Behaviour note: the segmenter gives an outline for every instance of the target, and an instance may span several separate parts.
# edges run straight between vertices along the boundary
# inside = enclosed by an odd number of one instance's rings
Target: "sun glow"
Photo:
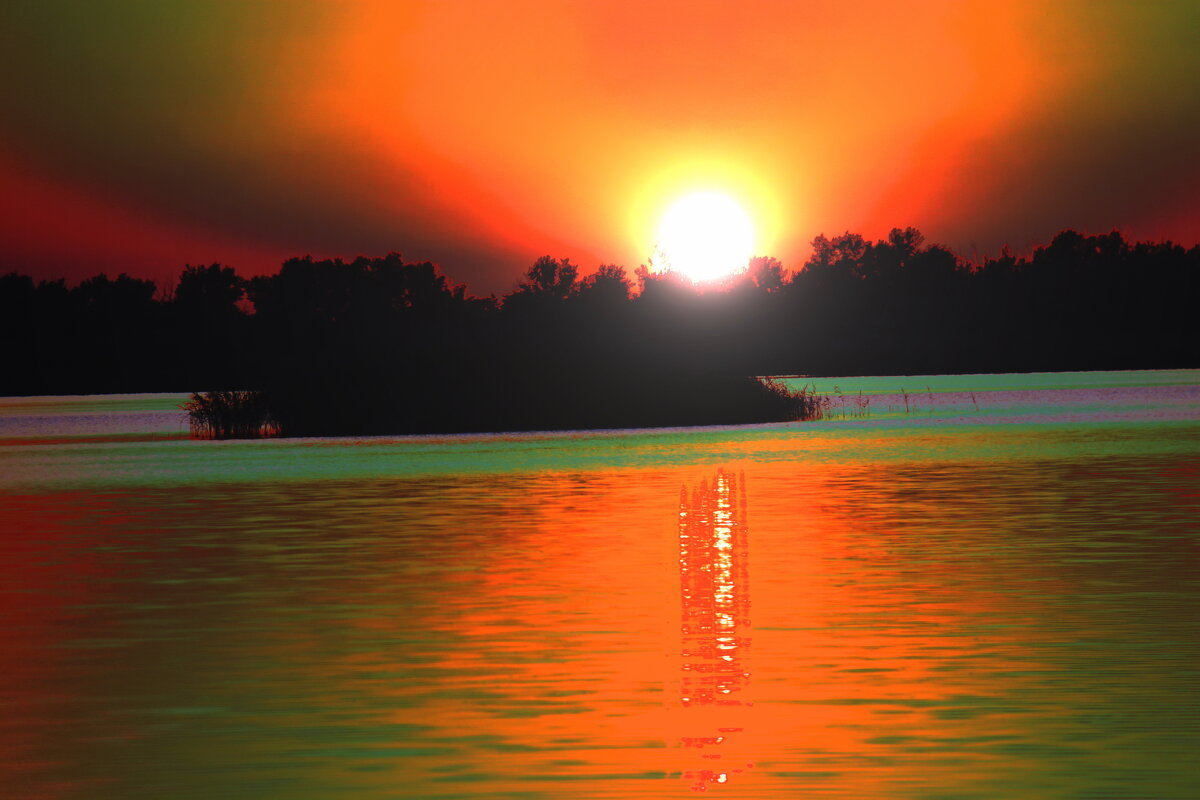
[[[754,226],[745,210],[729,196],[717,192],[705,191],[689,194],[675,201],[662,216],[658,229],[656,255],[659,270],[676,272],[696,282],[710,281],[723,278],[745,269],[753,253],[755,238]]]

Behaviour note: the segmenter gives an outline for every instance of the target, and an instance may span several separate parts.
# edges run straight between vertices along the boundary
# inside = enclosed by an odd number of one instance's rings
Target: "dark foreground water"
[[[705,792],[729,798],[1194,798],[1200,796],[1200,372],[841,380],[836,418],[810,424],[662,431],[495,436],[189,442],[172,396],[0,399],[0,626],[0,796],[23,798],[663,798]]]

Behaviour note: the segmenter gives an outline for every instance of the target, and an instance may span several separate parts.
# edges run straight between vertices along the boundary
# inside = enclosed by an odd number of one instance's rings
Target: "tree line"
[[[745,390],[731,376],[783,374],[848,375],[1194,367],[1200,365],[1200,341],[1196,329],[1200,246],[1127,241],[1118,233],[1088,236],[1066,230],[1027,257],[1005,252],[973,265],[909,227],[872,242],[857,234],[815,238],[811,257],[793,273],[773,258],[753,258],[748,270],[718,287],[697,288],[675,276],[605,265],[586,277],[568,259],[539,258],[506,296],[475,297],[432,264],[405,262],[398,254],[344,261],[290,258],[276,274],[243,279],[228,265],[186,266],[172,287],[128,276],[96,276],[73,286],[16,273],[0,276],[0,327],[8,344],[0,391],[7,395],[252,389],[265,391],[290,431],[373,432],[398,423],[407,431],[578,427],[581,407],[592,427],[706,422]],[[732,394],[724,399],[712,379],[719,374]]]

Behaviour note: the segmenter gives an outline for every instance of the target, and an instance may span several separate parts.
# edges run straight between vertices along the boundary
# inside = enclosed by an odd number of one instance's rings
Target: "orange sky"
[[[749,209],[758,229],[758,250],[798,268],[814,235],[849,230],[880,238],[892,227],[912,225],[968,257],[1046,242],[1063,227],[1099,233],[1117,227],[1133,238],[1200,239],[1200,168],[1195,149],[1200,131],[1200,13],[1189,3],[895,2],[441,2],[225,0],[163,4],[82,1],[0,11],[10,48],[1,56],[0,97],[11,111],[0,124],[0,191],[10,212],[0,219],[0,268],[78,279],[101,270],[170,277],[185,263],[221,261],[247,274],[274,270],[288,255],[350,256],[399,250],[411,259],[430,259],[477,292],[507,291],[537,255],[569,256],[588,273],[602,262],[634,267],[648,259],[657,218],[669,201],[690,189],[715,189],[734,195]]]

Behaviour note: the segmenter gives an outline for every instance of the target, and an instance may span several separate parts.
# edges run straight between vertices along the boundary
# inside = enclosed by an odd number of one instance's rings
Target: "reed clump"
[[[193,393],[190,400],[180,406],[188,415],[191,434],[194,438],[211,439],[255,438],[278,435],[279,425],[270,409],[262,392],[254,391],[211,391],[202,393]]]
[[[807,421],[823,419],[832,407],[832,399],[818,394],[812,385],[804,385],[797,389],[791,389],[779,380],[772,378],[761,378],[761,383],[766,390],[777,398],[779,402],[785,406],[787,418],[793,421]]]

